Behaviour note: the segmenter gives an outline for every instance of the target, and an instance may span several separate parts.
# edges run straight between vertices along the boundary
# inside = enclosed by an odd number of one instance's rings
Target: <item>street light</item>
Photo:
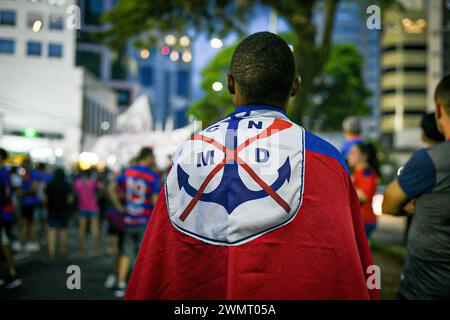
[[[215,48],[217,49],[222,47],[223,45],[223,44],[222,40],[218,39],[219,38],[215,38],[211,39],[210,43],[211,47]]]
[[[220,82],[217,81],[212,84],[212,89],[217,92],[221,91],[223,88],[223,84]]]
[[[192,55],[189,51],[185,51],[182,55],[182,59],[185,63],[189,63],[192,59]]]
[[[190,38],[187,36],[182,36],[179,41],[179,42],[182,47],[186,47],[189,46],[190,42]]]
[[[147,49],[143,49],[140,51],[140,55],[141,59],[145,59],[144,60],[149,58],[150,54],[149,50]]]
[[[176,44],[177,40],[177,39],[174,35],[170,34],[165,37],[165,43],[169,46],[174,46]]]
[[[170,54],[170,59],[175,62],[176,61],[179,59],[179,53],[176,51],[172,51]]]
[[[169,54],[171,50],[170,49],[169,47],[165,46],[166,47],[162,47],[161,50],[161,54],[166,56],[167,55]]]

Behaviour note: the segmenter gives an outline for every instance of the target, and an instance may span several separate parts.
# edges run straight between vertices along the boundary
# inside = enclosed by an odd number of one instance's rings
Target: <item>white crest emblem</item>
[[[167,205],[170,219],[175,228],[184,233],[208,243],[219,245],[240,245],[289,223],[299,211],[302,202],[305,154],[304,149],[305,133],[303,128],[292,123],[278,111],[249,110],[233,113],[228,117],[194,136],[182,145],[174,160],[174,165],[167,179],[166,185]]]

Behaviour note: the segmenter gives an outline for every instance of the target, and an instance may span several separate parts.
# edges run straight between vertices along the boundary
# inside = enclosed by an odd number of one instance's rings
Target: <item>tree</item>
[[[349,44],[341,44],[333,47],[330,57],[325,66],[322,75],[317,80],[316,84],[313,88],[313,98],[311,101],[312,106],[308,115],[311,127],[317,130],[326,131],[332,131],[341,130],[342,123],[345,118],[350,115],[362,116],[368,114],[370,110],[367,100],[370,95],[370,91],[366,88],[362,74],[363,59],[354,46]]]
[[[330,53],[332,28],[334,21],[336,6],[340,0],[282,0],[194,0],[190,1],[182,0],[148,1],[136,0],[120,0],[113,10],[104,16],[103,21],[109,24],[110,28],[102,34],[102,39],[113,48],[120,49],[129,39],[134,37],[136,44],[145,47],[155,42],[158,34],[148,31],[157,30],[164,32],[178,30],[182,31],[192,29],[199,31],[205,31],[212,35],[223,36],[233,32],[243,35],[246,26],[256,5],[266,5],[274,9],[289,25],[296,39],[294,46],[294,53],[296,61],[297,72],[302,78],[302,85],[303,89],[290,106],[288,112],[292,120],[300,123],[303,113],[309,105],[314,79],[321,73]],[[322,27],[323,33],[321,38],[317,37],[316,25],[312,22],[314,9],[318,5],[323,5],[325,14]]]
[[[293,43],[297,72],[302,78],[302,89],[290,105],[288,111],[290,118],[297,123],[301,123],[302,117],[312,105],[311,99],[316,78],[320,76],[331,53],[332,29],[334,24],[337,5],[341,0],[197,0],[168,0],[160,1],[128,0],[120,0],[113,10],[106,14],[103,18],[103,22],[108,23],[111,28],[101,33],[101,38],[111,47],[119,50],[130,38],[134,38],[136,44],[143,47],[147,47],[157,41],[158,33],[153,31],[167,32],[193,30],[200,32],[205,31],[210,35],[215,35],[221,37],[231,33],[236,33],[240,36],[244,35],[247,23],[251,19],[255,6],[260,5],[268,6],[277,12],[289,25],[294,39]],[[324,18],[319,26],[313,22],[313,13],[319,7],[324,11]],[[398,2],[395,0],[377,0],[383,8]],[[372,4],[367,0],[347,0],[351,1],[359,1],[363,6]],[[323,30],[318,38],[318,29]]]
[[[309,126],[317,130],[326,131],[340,130],[343,119],[350,115],[365,115],[371,112],[366,100],[370,95],[364,83],[362,76],[362,58],[353,45],[341,44],[333,47],[330,58],[325,65],[323,74],[317,78],[312,90],[311,107],[304,116],[308,117]],[[217,92],[212,89],[213,82],[220,82],[226,85],[226,76],[232,56],[237,44],[220,51],[202,71],[201,86],[206,95],[193,104],[189,112],[202,122],[205,127],[219,120],[226,114],[232,111],[231,98],[225,87]],[[281,35],[288,41],[292,40],[292,35]],[[304,89],[301,85],[300,92]]]
[[[209,63],[202,71],[202,77],[201,86],[205,94],[202,98],[194,103],[189,110],[189,113],[195,116],[198,120],[202,121],[203,127],[205,127],[219,120],[225,115],[233,111],[231,97],[226,88],[226,78],[232,55],[237,45],[236,45],[222,49]],[[223,89],[217,92],[212,89],[212,86],[215,82],[219,82],[223,84]]]

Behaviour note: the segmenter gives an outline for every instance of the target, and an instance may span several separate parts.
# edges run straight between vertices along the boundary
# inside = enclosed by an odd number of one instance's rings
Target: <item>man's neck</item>
[[[142,167],[146,167],[149,168],[150,166],[145,162],[138,162],[138,165]]]
[[[277,108],[285,112],[286,112],[287,106],[285,106],[283,107],[278,104],[270,103],[250,103],[240,102],[242,103],[238,103],[234,104],[235,109],[237,109],[248,106],[253,106],[257,105],[266,106]]]
[[[346,133],[345,136],[346,140],[360,139],[361,137],[361,135],[360,134],[356,134]]]

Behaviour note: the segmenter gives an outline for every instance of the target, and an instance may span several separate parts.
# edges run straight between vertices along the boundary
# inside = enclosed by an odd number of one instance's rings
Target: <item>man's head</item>
[[[354,136],[358,136],[361,135],[361,122],[359,118],[354,116],[350,116],[346,118],[345,118],[342,125],[344,133],[346,136],[346,138],[350,138]]]
[[[137,162],[141,165],[149,167],[152,167],[154,163],[154,156],[153,149],[149,147],[143,147],[137,157]]]
[[[28,157],[24,159],[22,163],[23,168],[25,168],[27,170],[31,170],[33,166],[31,159]]]
[[[47,165],[45,163],[41,162],[38,164],[38,170],[43,172],[46,171],[47,167]]]
[[[299,86],[299,77],[295,76],[295,63],[293,54],[287,43],[281,37],[269,32],[260,32],[251,35],[244,39],[237,47],[233,55],[228,76],[228,90],[233,96],[233,102],[236,108],[243,105],[257,104],[272,105],[284,109],[286,108],[289,98],[297,93]]]
[[[437,127],[437,125],[435,117],[435,113],[426,113],[428,114],[424,114],[421,121],[422,137],[423,142],[431,146],[437,143],[441,142],[445,140],[445,137],[439,131]]]
[[[450,137],[450,75],[447,75],[441,80],[436,89],[435,94],[435,102],[436,106],[435,111],[435,115],[439,131],[444,134],[448,140]]]

